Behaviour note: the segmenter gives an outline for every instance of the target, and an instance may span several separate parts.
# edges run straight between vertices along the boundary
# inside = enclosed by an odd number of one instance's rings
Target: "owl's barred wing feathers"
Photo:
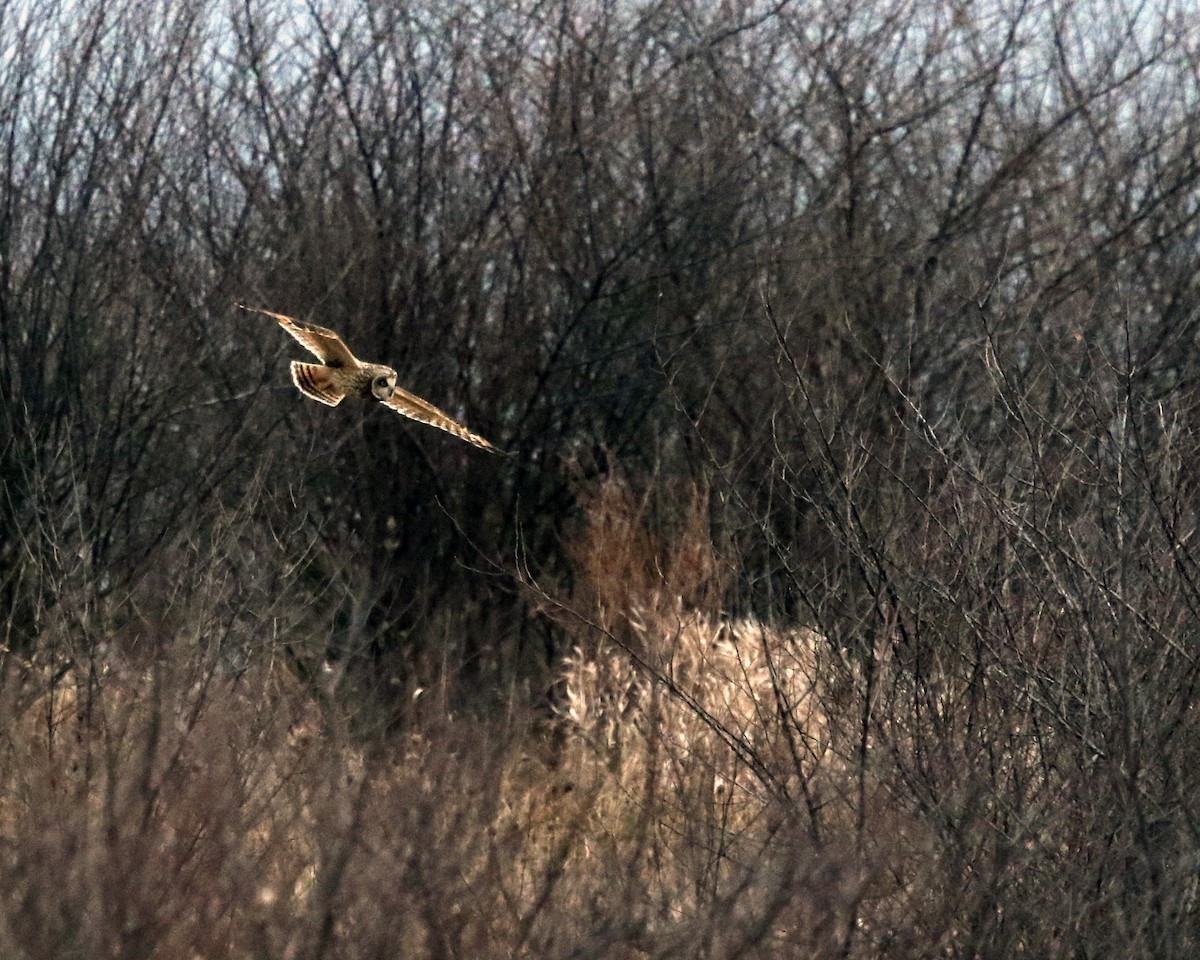
[[[343,391],[337,384],[333,373],[329,367],[319,364],[291,361],[291,373],[294,384],[305,396],[331,406],[337,406],[345,395]]]
[[[285,315],[257,308],[252,308],[237,302],[236,306],[245,311],[260,314],[274,319],[292,336],[325,364],[332,367],[353,367],[359,363],[342,339],[337,333],[327,328],[297,321]]]
[[[409,418],[445,431],[471,444],[494,453],[502,453],[485,439],[469,430],[434,405],[402,389],[397,387],[390,399],[382,402],[397,412]]]

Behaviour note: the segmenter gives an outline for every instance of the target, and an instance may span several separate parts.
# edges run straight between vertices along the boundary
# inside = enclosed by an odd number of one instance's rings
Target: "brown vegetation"
[[[1196,536],[1200,345],[1200,56],[1191,24],[1168,8],[1100,2],[633,3],[571,2],[216,4],[206,0],[0,2],[0,955],[6,957],[1189,957],[1197,951],[1200,574]],[[339,329],[400,371],[402,383],[515,454],[501,462],[368,409],[314,409],[293,394],[279,337],[231,307],[256,302]]]

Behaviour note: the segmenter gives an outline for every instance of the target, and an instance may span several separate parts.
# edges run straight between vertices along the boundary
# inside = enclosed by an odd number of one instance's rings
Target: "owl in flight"
[[[291,361],[291,373],[294,384],[305,396],[334,407],[346,396],[378,401],[406,417],[436,427],[472,444],[492,452],[499,452],[490,442],[469,430],[432,404],[396,386],[397,372],[390,367],[362,362],[355,357],[337,333],[323,327],[302,323],[278,313],[237,304],[240,309],[273,318],[293,337],[319,359],[320,363]]]

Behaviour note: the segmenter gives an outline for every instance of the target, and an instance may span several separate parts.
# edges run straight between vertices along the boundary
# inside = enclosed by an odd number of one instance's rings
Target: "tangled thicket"
[[[0,2],[0,953],[7,957],[669,956],[1186,957],[1197,951],[1198,726],[1197,385],[1200,381],[1200,47],[1185,11],[1104,0],[694,4],[684,0],[427,3]],[[287,384],[285,337],[233,310],[235,299],[325,323],[401,371],[402,382],[514,453],[495,459],[361,405],[314,409]]]

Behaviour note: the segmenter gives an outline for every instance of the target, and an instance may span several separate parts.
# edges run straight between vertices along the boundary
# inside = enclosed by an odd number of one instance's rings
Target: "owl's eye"
[[[387,375],[380,375],[373,379],[372,384],[372,393],[378,399],[384,401],[390,399],[394,391],[393,382],[391,377]]]

